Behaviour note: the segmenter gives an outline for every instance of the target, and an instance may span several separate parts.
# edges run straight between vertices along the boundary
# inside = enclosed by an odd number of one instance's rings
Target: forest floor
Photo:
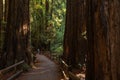
[[[22,73],[16,80],[62,80],[60,79],[61,77],[61,76],[58,65],[56,64],[48,58],[46,56],[37,54],[36,57],[37,55],[37,61],[38,61],[35,65],[36,67],[31,69],[27,72],[26,73]]]

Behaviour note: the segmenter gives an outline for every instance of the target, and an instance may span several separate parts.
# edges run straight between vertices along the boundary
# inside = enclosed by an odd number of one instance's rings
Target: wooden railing
[[[71,70],[71,66],[67,64],[64,60],[60,58],[60,65],[62,69],[62,72],[64,76],[65,80],[81,80],[81,78],[75,75]],[[82,80],[83,80],[83,79],[82,78]]]
[[[24,63],[24,60],[23,60],[19,62],[14,64],[15,65],[12,65],[1,70],[0,71],[0,80],[2,80],[3,77],[10,69],[15,68],[20,65]],[[19,74],[23,72],[23,70],[21,69],[7,79],[8,80],[13,80],[13,78],[14,78],[19,75]]]
[[[65,80],[69,80],[69,73],[68,75],[69,71],[69,67],[65,61],[60,58],[60,64],[62,72],[63,75]]]

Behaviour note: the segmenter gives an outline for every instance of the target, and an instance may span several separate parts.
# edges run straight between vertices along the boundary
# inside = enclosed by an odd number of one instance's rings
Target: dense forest
[[[51,0],[31,0],[30,3],[31,23],[31,45],[36,48],[40,48],[54,52],[62,53],[63,37],[64,33],[65,21],[66,1],[64,0],[55,0],[57,1]]]
[[[1,2],[2,6],[0,7],[1,9],[1,18],[0,16],[1,23],[0,32],[1,30],[0,42],[1,40],[0,51],[1,51],[0,55],[3,56],[8,56],[6,61],[9,61],[10,61],[11,58],[14,60],[10,62],[12,63],[7,63],[10,64],[14,63],[15,60],[19,58],[22,60],[23,56],[27,55],[28,59],[29,59],[31,58],[29,54],[29,50],[31,49],[36,50],[39,48],[42,50],[47,51],[47,50],[55,53],[61,54],[63,51],[63,41],[65,18],[65,13],[66,9],[65,7],[66,1],[63,0],[59,1],[59,0],[54,2],[53,0],[42,0],[20,1],[12,0],[14,1],[9,2],[9,0],[3,0],[3,2]],[[20,57],[21,55],[21,59]],[[21,54],[22,53],[24,54]]]
[[[55,54],[55,55],[59,56],[59,58],[63,59],[68,66],[68,70],[70,71],[79,70],[79,67],[85,67],[85,72],[86,80],[120,80],[120,24],[120,10],[119,12],[120,5],[120,1],[118,0],[76,0],[78,1],[70,0],[9,0],[0,0],[0,69],[2,69],[9,66],[14,64],[22,60],[24,60],[26,64],[30,66],[34,64],[33,60],[34,56],[37,51],[37,49],[40,49],[40,51],[48,51],[50,55],[51,54]],[[73,80],[75,79],[71,79],[69,80]]]

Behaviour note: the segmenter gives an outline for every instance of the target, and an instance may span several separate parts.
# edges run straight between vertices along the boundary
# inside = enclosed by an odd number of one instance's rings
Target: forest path
[[[32,69],[28,72],[27,73],[23,73],[15,80],[60,80],[60,76],[59,72],[58,68],[59,69],[57,65],[45,56],[43,55],[41,55],[37,54],[37,60],[40,62],[35,64],[37,65],[34,66],[38,67],[36,69]]]

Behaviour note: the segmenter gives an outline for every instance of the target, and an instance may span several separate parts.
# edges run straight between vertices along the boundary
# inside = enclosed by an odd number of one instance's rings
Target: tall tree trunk
[[[76,40],[78,40],[74,42],[76,42],[76,49],[75,47],[76,51],[75,49],[76,53],[76,59],[77,63],[80,63],[81,65],[85,64],[85,57],[88,51],[87,48],[88,44],[87,43],[86,32],[87,34],[86,29],[86,17],[87,19],[86,14],[87,14],[86,9],[86,1],[88,0],[78,0],[76,3],[76,10],[77,8],[76,13],[76,22],[75,20],[76,24],[76,32],[75,30],[76,34],[75,32],[76,36]]]
[[[67,8],[66,21],[66,25],[64,39],[64,51],[63,56],[66,61],[69,65],[75,66],[79,63],[83,64],[85,62],[84,60],[86,52],[84,51],[87,51],[87,43],[85,38],[84,40],[84,37],[82,35],[83,32],[85,32],[86,24],[86,16],[85,18],[86,13],[85,8],[86,10],[86,1],[78,0],[80,1],[68,0],[67,1]]]
[[[5,0],[5,10],[4,17],[4,21],[7,22],[8,13],[9,5],[9,0]]]
[[[4,18],[4,22],[7,23],[8,18],[7,20],[8,16],[8,12],[9,6],[9,0],[5,0],[4,9],[5,7],[4,16],[3,14]],[[7,42],[6,44],[7,40],[7,24],[4,24],[5,27],[4,28],[5,33],[4,34],[5,38],[4,38],[3,51],[4,52],[6,52]]]
[[[119,80],[120,78],[120,57],[120,50],[119,52],[120,46],[120,37],[119,39],[120,31],[120,10],[119,12],[120,5],[120,1],[118,0],[109,1],[107,0],[100,0],[98,1],[92,0],[90,5],[89,8],[90,13],[88,23],[88,37],[89,49],[88,60],[88,64],[87,75],[86,80]]]
[[[70,54],[71,50],[72,50],[70,44],[71,46],[71,41],[72,39],[70,35],[73,33],[69,31],[71,31],[71,23],[72,25],[71,20],[72,20],[71,17],[72,19],[71,15],[72,13],[71,12],[71,8],[72,4],[71,6],[71,0],[67,0],[67,4],[66,15],[66,23],[65,28],[64,41],[64,47],[63,58],[68,64],[69,62],[69,56],[71,53]],[[70,32],[70,33],[69,34],[69,32]],[[71,39],[70,40],[70,38],[71,38]]]
[[[24,39],[23,41],[25,42],[25,48],[24,49],[27,55],[25,56],[27,60],[28,58],[28,63],[30,64],[32,62],[31,51],[30,36],[30,19],[29,14],[30,16],[29,11],[29,0],[23,0],[24,2],[23,1],[24,6],[23,10],[24,8],[23,13],[24,16],[22,22],[23,20],[23,28],[22,26],[23,30],[24,35],[23,33]],[[21,5],[21,7],[22,7],[22,6]],[[22,37],[22,36],[21,35],[21,37]],[[23,44],[24,44],[24,43],[23,42]]]
[[[0,57],[1,59],[2,49],[2,25],[3,13],[3,1],[1,0],[0,3]]]
[[[29,0],[11,0],[11,2],[9,2],[8,18],[7,23],[7,33],[6,35],[7,39],[6,41],[7,45],[6,49],[7,55],[7,64],[8,66],[14,63],[15,63],[15,61],[25,60],[29,61],[31,57],[29,53],[28,54],[29,38],[29,29],[30,31],[29,24]]]
[[[85,16],[87,16],[86,20],[87,18],[87,34],[88,44],[88,48],[87,61],[87,67],[86,71],[87,69],[86,74],[86,80],[90,80],[88,79],[93,80],[94,80],[95,70],[94,71],[95,66],[93,65],[95,65],[94,60],[94,49],[93,51],[94,47],[93,44],[94,46],[94,28],[91,27],[93,27],[92,23],[93,25],[93,20],[92,16],[93,18],[92,5],[92,0],[88,0],[86,6],[87,4],[87,9],[86,9],[88,14]]]
[[[6,45],[5,50],[7,54],[7,61],[6,59],[7,63],[6,61],[6,66],[9,66],[13,64],[14,63],[15,55],[15,49],[16,51],[14,43],[15,44],[16,44],[15,37],[14,39],[15,29],[15,25],[14,20],[16,15],[15,10],[16,12],[15,7],[15,2],[16,1],[12,0],[11,1],[9,4],[9,8],[8,15],[9,13],[8,17],[6,31],[5,41],[6,39],[5,44]]]
[[[48,24],[50,13],[50,5],[49,0],[45,0],[45,29],[46,31],[49,26],[49,22]],[[49,41],[46,42],[48,43],[44,43],[46,47],[46,50],[50,51],[48,50],[50,50],[49,45]],[[47,36],[47,33],[45,33],[45,36]]]
[[[3,0],[0,0],[0,32],[1,30],[1,23],[3,16]]]
[[[3,13],[3,0],[0,0],[0,38],[1,38],[1,35],[2,25]],[[1,44],[0,42],[0,46],[1,48]],[[1,40],[1,39],[0,39],[0,40]]]

